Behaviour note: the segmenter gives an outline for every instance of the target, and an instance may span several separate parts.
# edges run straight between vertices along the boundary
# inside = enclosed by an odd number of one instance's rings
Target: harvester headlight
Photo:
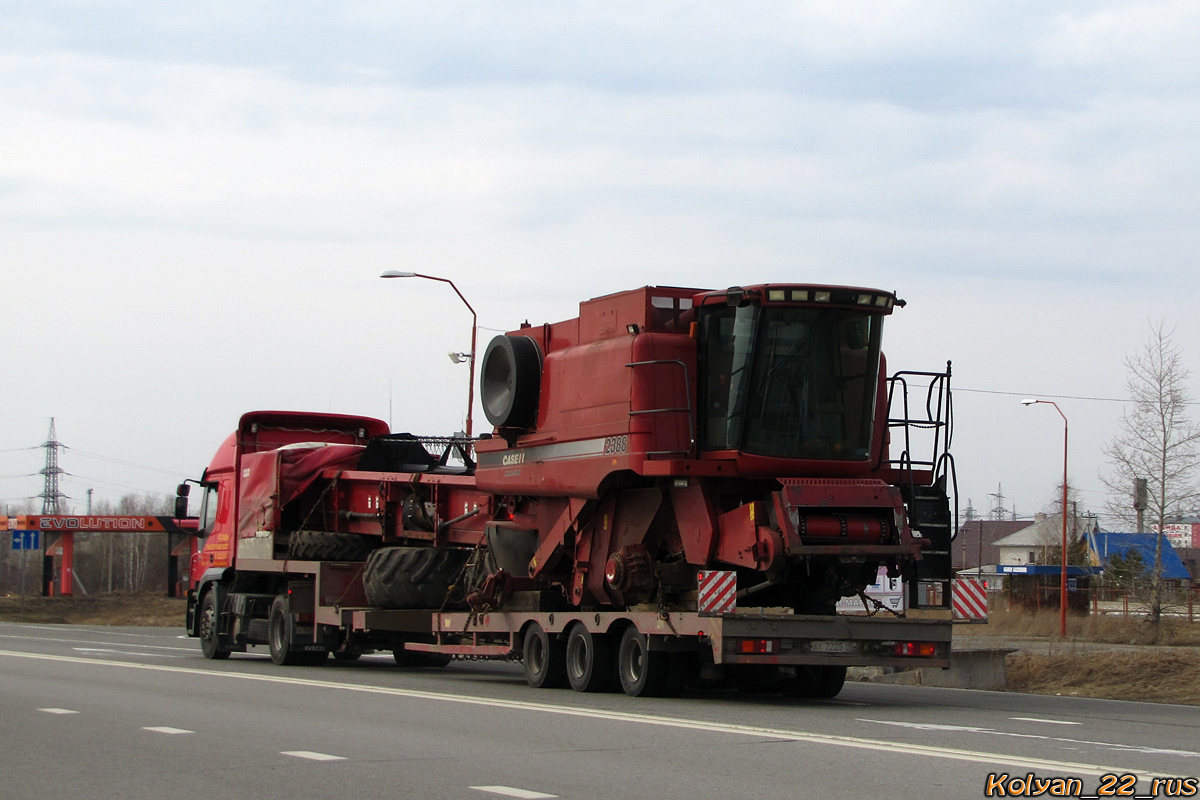
[[[873,296],[869,294],[859,294],[857,300],[858,305],[871,305],[873,300]]]
[[[768,300],[775,302],[781,302],[786,300],[786,291],[781,289],[772,289],[768,291]]]
[[[813,298],[815,302],[829,302],[831,298],[831,293],[828,291],[818,291],[814,293]]]
[[[809,300],[809,294],[808,290],[793,290],[791,293],[791,301],[806,302]]]

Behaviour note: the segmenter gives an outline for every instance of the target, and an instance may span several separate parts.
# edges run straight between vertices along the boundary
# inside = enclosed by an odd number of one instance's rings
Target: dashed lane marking
[[[501,708],[532,713],[592,719],[803,743],[821,747],[836,747],[989,765],[1100,776],[1108,774],[1133,774],[1146,771],[1135,768],[1062,761],[1014,754],[891,741],[822,733],[760,727],[728,723],[485,697],[274,675],[224,671],[187,667],[0,650],[1,657],[98,667],[153,671],[225,680],[235,680],[389,696],[483,707]],[[1123,747],[1124,752],[1199,755],[1151,748]],[[881,720],[861,720],[867,722],[890,724]],[[949,729],[945,726],[932,726],[936,729]]]
[[[1030,717],[1010,717],[1009,720],[1035,722],[1048,724],[1065,725],[1071,726],[1083,724],[1078,722]]]
[[[56,715],[68,715],[81,713],[77,711],[63,708],[49,707],[51,708],[39,708],[38,711]]]
[[[159,733],[173,735],[194,733],[194,731],[167,726],[150,726],[146,727],[143,727],[142,730]]]
[[[518,788],[499,785],[492,786],[474,786],[468,787],[474,790],[529,800],[539,800],[558,797],[558,795],[550,794]]]
[[[316,761],[324,762],[346,760],[346,758],[340,756],[310,751],[304,751],[281,751],[281,755]]]

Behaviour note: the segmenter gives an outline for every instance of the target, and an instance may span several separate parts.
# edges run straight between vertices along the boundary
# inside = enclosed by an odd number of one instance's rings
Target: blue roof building
[[[1155,559],[1156,535],[1152,533],[1120,533],[1100,531],[1087,533],[1090,559],[1094,565],[1106,566],[1113,555],[1124,555],[1131,550],[1138,550],[1147,575],[1153,575]],[[1163,578],[1169,580],[1187,580],[1191,577],[1187,569],[1167,538],[1163,535],[1162,540],[1161,561]]]

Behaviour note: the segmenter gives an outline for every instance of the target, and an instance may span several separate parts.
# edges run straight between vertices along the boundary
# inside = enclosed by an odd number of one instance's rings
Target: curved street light
[[[1055,402],[1036,399],[1023,399],[1022,404],[1026,406],[1037,404],[1048,404],[1053,406],[1062,418],[1064,423],[1064,453],[1063,458],[1062,507],[1061,511],[1062,523],[1061,564],[1060,587],[1060,638],[1066,639],[1067,580],[1067,520],[1068,498],[1067,468],[1068,458],[1068,424],[1066,416]]]
[[[477,328],[477,316],[473,308],[451,280],[445,278],[423,274],[393,270],[385,270],[380,274],[380,278],[419,278],[446,283],[451,287],[470,312],[472,316],[471,349],[469,353],[451,353],[450,357],[456,364],[464,360],[469,361],[470,377],[467,412],[465,424],[465,433],[468,438],[473,438],[473,418],[475,361]]]

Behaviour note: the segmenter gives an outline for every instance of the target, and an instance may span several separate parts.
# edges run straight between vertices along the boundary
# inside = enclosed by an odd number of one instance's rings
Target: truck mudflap
[[[534,613],[444,613],[433,616],[435,643],[421,648],[439,652],[484,657],[510,657],[520,650],[520,636],[526,626],[535,622],[550,635],[563,635],[576,623],[595,634],[617,634],[630,624],[649,637],[650,650],[711,651],[714,664],[824,665],[837,666],[949,667],[952,629],[949,620],[915,618],[753,614],[700,615],[692,612],[595,612],[567,611]]]

